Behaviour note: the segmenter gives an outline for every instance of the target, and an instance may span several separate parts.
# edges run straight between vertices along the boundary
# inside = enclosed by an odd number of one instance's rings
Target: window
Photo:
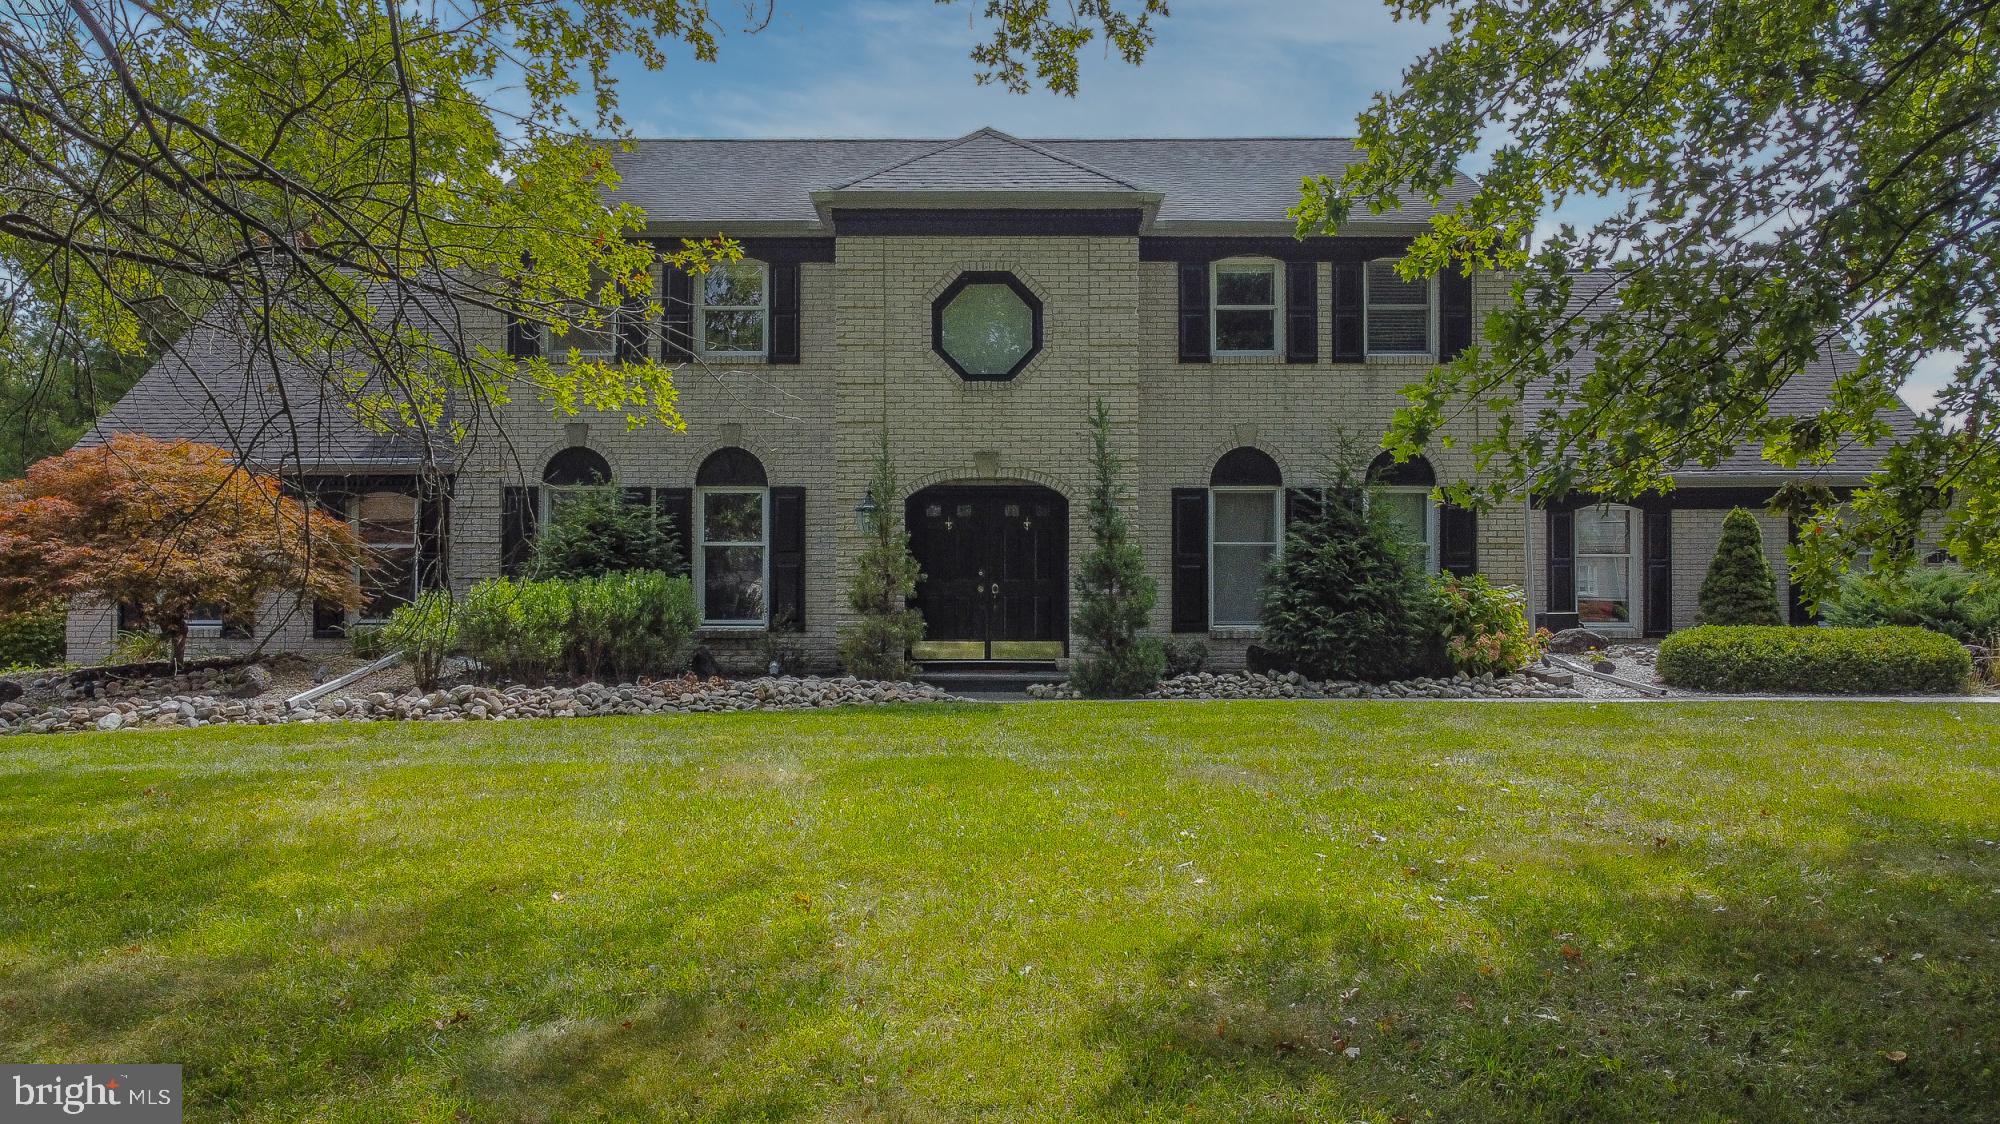
[[[608,485],[612,478],[609,464],[602,455],[584,446],[572,446],[555,453],[545,467],[537,517],[540,525],[546,526],[563,506],[587,489]]]
[[[754,456],[740,448],[718,450],[704,461],[696,475],[694,581],[703,627],[757,627],[766,624],[769,580],[769,494],[764,469]]]
[[[933,343],[935,351],[963,378],[970,380],[1004,380],[1017,376],[1040,350],[1042,341],[1042,304],[1035,294],[1014,276],[1005,272],[972,272],[961,275],[933,303]]]
[[[765,263],[748,260],[713,265],[706,274],[694,278],[697,291],[696,334],[702,355],[725,358],[764,357],[767,349],[768,308],[768,272]]]
[[[1635,626],[1634,595],[1636,588],[1635,509],[1613,505],[1577,510],[1574,515],[1576,606],[1581,625],[1612,631],[1629,631]]]
[[[362,622],[385,621],[397,606],[411,603],[417,595],[419,575],[419,497],[403,490],[372,490],[355,495],[350,506],[350,521],[363,547],[363,557],[357,575],[366,600],[358,615]]]
[[[1210,476],[1209,529],[1210,627],[1233,628],[1257,627],[1260,622],[1266,570],[1279,551],[1283,535],[1282,482],[1278,467],[1269,456],[1256,448],[1239,447],[1220,458]]]
[[[569,309],[567,315],[573,320],[568,330],[559,334],[545,326],[547,347],[546,353],[552,360],[566,360],[573,347],[585,361],[607,361],[615,358],[617,349],[616,311],[579,304]],[[590,311],[596,311],[602,316],[598,323],[588,324],[574,322]],[[591,283],[593,296],[601,290],[604,280],[602,276],[593,276]]]
[[[1397,275],[1395,259],[1379,259],[1366,264],[1365,277],[1366,350],[1371,355],[1428,355],[1434,353],[1433,283],[1431,279],[1408,281]]]
[[[1435,573],[1438,569],[1436,505],[1432,501],[1430,487],[1386,486],[1371,490],[1369,502],[1380,506],[1403,539],[1414,547],[1418,557],[1429,572]]]
[[[1214,353],[1218,355],[1275,355],[1282,349],[1281,320],[1279,301],[1279,264],[1271,261],[1225,261],[1214,263],[1211,281],[1211,328]]]

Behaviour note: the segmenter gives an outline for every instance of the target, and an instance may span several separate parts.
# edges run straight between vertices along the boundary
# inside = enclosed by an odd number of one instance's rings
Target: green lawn
[[[0,742],[0,1060],[183,1062],[190,1120],[961,1118],[1942,1120],[2000,1114],[2000,707],[1975,705],[1761,704],[1680,705],[1163,703],[1016,705],[506,724],[329,726],[30,738]]]

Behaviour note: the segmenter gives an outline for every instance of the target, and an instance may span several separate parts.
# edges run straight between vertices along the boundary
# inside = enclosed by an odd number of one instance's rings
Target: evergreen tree
[[[849,594],[849,605],[860,617],[843,631],[840,647],[841,662],[849,674],[862,678],[889,680],[908,680],[916,668],[907,655],[909,648],[924,637],[925,624],[920,613],[908,605],[922,573],[910,552],[908,536],[899,511],[896,475],[887,440],[884,434],[869,490],[876,506],[869,518],[866,541]]]
[[[527,569],[528,575],[536,579],[582,578],[633,570],[651,570],[671,574],[681,573],[677,534],[672,522],[650,505],[627,502],[618,487],[606,486],[580,490],[563,498],[546,527],[536,536]]]
[[[1075,583],[1077,604],[1074,623],[1082,651],[1073,663],[1070,680],[1079,692],[1092,698],[1139,695],[1157,685],[1165,670],[1165,651],[1159,638],[1142,635],[1157,597],[1156,585],[1145,572],[1142,552],[1131,540],[1128,521],[1120,505],[1125,496],[1121,461],[1111,445],[1109,414],[1100,398],[1090,419],[1093,440],[1092,463],[1095,478],[1088,511],[1093,547],[1083,558]]]
[[[1365,505],[1360,494],[1344,477],[1317,507],[1289,523],[1283,557],[1273,566],[1266,590],[1262,620],[1266,645],[1291,669],[1316,680],[1389,681],[1442,670],[1441,642],[1429,580],[1381,505]]]
[[[1699,594],[1699,610],[1703,623],[1721,625],[1777,625],[1785,623],[1776,594],[1774,577],[1765,554],[1761,530],[1755,516],[1743,508],[1735,508],[1725,517],[1721,538]]]

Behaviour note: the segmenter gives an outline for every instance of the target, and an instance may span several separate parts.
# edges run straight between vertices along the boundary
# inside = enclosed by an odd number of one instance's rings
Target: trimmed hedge
[[[1705,625],[1673,633],[1661,643],[1656,667],[1667,685],[1684,689],[1735,692],[1790,692],[1832,694],[1947,694],[1965,691],[1972,669],[1969,653],[1959,642],[1934,632],[1908,627],[1846,628]]]

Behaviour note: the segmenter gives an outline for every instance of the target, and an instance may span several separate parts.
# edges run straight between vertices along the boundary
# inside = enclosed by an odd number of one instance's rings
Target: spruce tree
[[[1703,623],[1719,625],[1777,625],[1785,623],[1775,591],[1775,580],[1764,551],[1761,529],[1754,515],[1743,508],[1733,508],[1725,519],[1720,541],[1699,593],[1699,610]]]
[[[1077,604],[1074,625],[1082,649],[1073,662],[1069,680],[1080,694],[1094,698],[1140,695],[1157,685],[1165,670],[1165,653],[1160,638],[1142,635],[1157,597],[1156,584],[1145,571],[1142,552],[1131,539],[1128,520],[1121,506],[1127,494],[1122,479],[1122,463],[1111,443],[1111,424],[1105,403],[1099,398],[1091,415],[1093,484],[1087,513],[1093,546],[1083,558],[1075,582]]]
[[[894,465],[885,434],[875,464],[869,491],[876,504],[866,527],[867,537],[849,593],[849,604],[860,618],[843,630],[839,655],[846,672],[862,679],[907,680],[917,669],[907,656],[909,648],[924,637],[925,624],[920,613],[909,605],[922,572],[909,550],[908,534],[900,514]]]
[[[1429,580],[1398,531],[1390,523],[1382,506],[1366,504],[1345,473],[1316,509],[1289,523],[1283,556],[1273,567],[1267,584],[1262,619],[1265,644],[1292,670],[1316,680],[1388,681],[1441,671],[1441,642]]]

